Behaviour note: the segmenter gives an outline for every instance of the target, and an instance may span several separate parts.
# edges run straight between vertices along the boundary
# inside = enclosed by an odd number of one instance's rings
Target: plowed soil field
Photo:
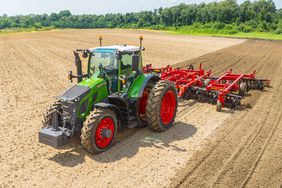
[[[68,30],[63,31],[32,33],[0,36],[0,187],[170,187],[180,186],[185,187],[280,187],[282,180],[282,86],[282,43],[274,41],[228,39],[224,38],[195,37],[134,30]],[[119,135],[117,141],[113,147],[104,153],[94,156],[89,154],[80,147],[79,139],[75,139],[68,145],[58,150],[38,143],[37,133],[41,126],[42,114],[47,106],[53,101],[53,97],[58,95],[71,85],[67,81],[67,71],[74,69],[72,50],[76,48],[86,48],[98,46],[97,38],[101,33],[104,37],[103,45],[111,45],[117,43],[125,43],[138,46],[138,37],[140,33],[145,37],[144,45],[146,49],[144,56],[145,63],[151,63],[156,66],[164,66],[168,64],[186,67],[189,63],[197,66],[202,62],[205,69],[212,69],[215,76],[219,75],[232,68],[234,72],[249,73],[256,69],[259,77],[271,78],[271,87],[262,92],[252,90],[242,103],[249,107],[236,111],[224,109],[221,113],[215,111],[215,106],[193,101],[180,101],[176,125],[164,133],[155,133],[146,128],[142,129],[129,129]]]
[[[258,77],[262,77],[271,79],[271,88],[266,88],[264,92],[252,91],[246,99],[242,102],[250,108],[235,112],[226,110],[224,113],[229,113],[230,115],[212,135],[206,142],[205,146],[193,155],[193,156],[176,176],[171,186],[190,187],[282,187],[282,82],[282,42],[274,41],[257,41],[251,40],[239,45],[230,47],[180,64],[184,67],[187,63],[197,64],[201,62],[205,64],[207,69],[216,70],[213,75],[220,75],[224,70],[232,68],[234,72],[249,73],[256,69]],[[202,114],[204,116],[209,114]]]

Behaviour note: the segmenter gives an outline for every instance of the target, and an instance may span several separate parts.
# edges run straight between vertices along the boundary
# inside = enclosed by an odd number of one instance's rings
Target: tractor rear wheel
[[[115,112],[109,109],[95,109],[87,118],[85,122],[81,131],[81,145],[89,152],[95,154],[99,154],[97,153],[103,152],[110,148],[114,142],[116,136],[118,124],[117,126],[117,118]]]
[[[174,122],[177,110],[178,102],[176,89],[173,83],[169,81],[164,80],[160,80],[162,81],[157,82],[150,92],[146,108],[146,120],[151,129],[158,132],[161,132],[166,130],[172,126]]]
[[[62,113],[61,107],[61,103],[58,101],[54,102],[50,107],[49,106],[43,116],[43,122],[42,120],[43,127],[46,127],[51,125],[52,123],[52,121],[53,113],[56,112],[59,114],[59,118],[60,118],[60,114]],[[59,120],[60,122],[60,119]]]
[[[138,123],[137,127],[142,128],[146,126],[146,108],[148,100],[149,95],[151,90],[153,87],[153,83],[148,83],[144,90],[143,89],[143,93],[141,97],[138,101],[137,105]]]

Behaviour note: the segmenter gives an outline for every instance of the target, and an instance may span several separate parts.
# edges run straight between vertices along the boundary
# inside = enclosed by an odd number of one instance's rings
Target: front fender
[[[122,122],[122,114],[119,108],[115,105],[107,103],[101,102],[94,104],[94,108],[103,108],[110,109],[114,111],[115,111],[117,120],[118,120],[118,131],[122,130],[123,123]]]
[[[130,87],[128,91],[128,97],[131,98],[140,98],[142,96],[143,92],[143,91],[147,85],[150,81],[156,82],[160,80],[160,78],[154,74],[141,74],[134,80]]]
[[[94,104],[94,108],[107,108],[115,111],[118,119],[119,121],[122,114],[121,113],[121,112],[118,107],[112,104],[101,102]]]

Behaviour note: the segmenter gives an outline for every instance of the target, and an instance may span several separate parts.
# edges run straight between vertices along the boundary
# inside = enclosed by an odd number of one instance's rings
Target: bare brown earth
[[[135,30],[68,30],[63,31],[32,33],[0,36],[0,187],[155,187],[174,186],[192,187],[211,186],[226,187],[255,186],[268,187],[279,187],[281,183],[281,134],[281,114],[282,90],[281,86],[282,60],[282,47],[281,42],[264,41],[248,41],[233,39],[202,37],[194,37]],[[225,110],[221,113],[215,112],[215,107],[208,104],[197,103],[193,101],[181,101],[177,117],[177,124],[172,128],[164,133],[154,133],[147,129],[130,129],[120,134],[116,144],[109,150],[96,156],[91,155],[82,149],[77,139],[59,150],[38,143],[37,133],[41,126],[42,113],[53,100],[53,96],[58,95],[71,85],[67,83],[67,71],[74,68],[72,50],[76,48],[86,48],[98,45],[97,37],[101,33],[104,37],[104,45],[111,45],[117,43],[125,43],[138,45],[137,35],[141,34],[145,37],[144,45],[146,49],[144,56],[144,61],[159,66],[190,60],[179,65],[203,63],[205,68],[214,70],[216,76],[231,68],[240,72],[250,72],[254,69],[258,70],[258,75],[272,79],[272,87],[263,92],[251,92],[244,102],[249,108],[239,111]]]
[[[247,41],[240,45],[230,47],[180,64],[183,66],[188,63],[197,64],[200,62],[204,63],[206,68],[213,69],[216,76],[224,70],[231,68],[236,72],[248,73],[254,69],[257,70],[258,76],[271,79],[271,88],[267,88],[264,92],[250,92],[250,96],[243,102],[249,104],[251,108],[238,111],[225,120],[212,136],[207,139],[204,147],[193,155],[193,156],[182,169],[178,171],[171,184],[172,187],[258,187],[282,187],[282,86],[282,43],[273,41]],[[227,111],[224,113],[231,113]]]

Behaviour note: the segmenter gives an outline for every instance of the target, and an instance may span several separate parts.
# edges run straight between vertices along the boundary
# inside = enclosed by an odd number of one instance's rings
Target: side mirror
[[[82,54],[83,59],[84,58],[87,58],[88,56],[88,54],[85,50]]]
[[[136,73],[139,69],[139,62],[140,56],[138,55],[133,55],[132,58],[132,71],[136,71]]]

